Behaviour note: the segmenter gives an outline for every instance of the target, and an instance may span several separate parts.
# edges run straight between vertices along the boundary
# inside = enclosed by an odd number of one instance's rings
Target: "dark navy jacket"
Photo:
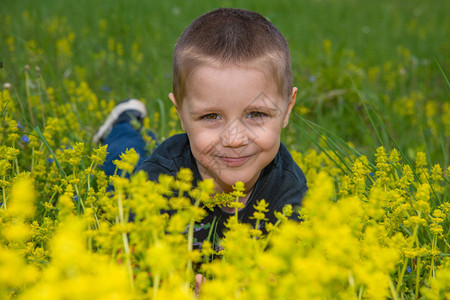
[[[255,211],[254,206],[258,200],[264,199],[269,204],[266,216],[273,225],[277,220],[274,215],[274,211],[281,211],[285,205],[291,204],[294,208],[301,205],[302,199],[307,189],[306,178],[299,166],[294,162],[292,157],[284,145],[280,142],[280,148],[275,158],[263,169],[247,202],[245,207],[238,212],[238,217],[241,222],[255,224],[255,219],[250,219]],[[180,168],[188,168],[192,170],[194,178],[193,185],[202,180],[195,159],[192,155],[187,134],[183,133],[171,137],[158,146],[152,154],[146,158],[138,170],[143,170],[147,172],[149,180],[157,181],[160,174],[167,174],[175,177]],[[214,222],[217,226],[216,231],[218,239],[223,236],[224,222],[231,214],[223,211],[219,208],[215,208],[213,212],[206,208],[205,209],[209,214],[201,223],[196,225],[195,232],[195,237],[198,244],[207,238],[214,218],[220,222]],[[290,219],[299,220],[297,212]],[[264,228],[259,227],[264,231]]]

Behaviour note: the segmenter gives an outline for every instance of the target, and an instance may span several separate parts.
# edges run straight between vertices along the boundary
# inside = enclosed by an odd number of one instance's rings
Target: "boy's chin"
[[[239,181],[243,182],[246,189],[250,188],[248,185],[253,181],[254,177],[255,176],[251,176],[251,174],[239,174],[239,172],[228,171],[226,170],[221,173],[223,174],[218,174],[218,177],[221,183],[225,186],[229,187],[229,191],[232,191],[232,186],[238,181]]]

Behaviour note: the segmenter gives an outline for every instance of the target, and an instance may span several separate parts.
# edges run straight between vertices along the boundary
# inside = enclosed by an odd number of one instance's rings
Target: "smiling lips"
[[[234,157],[229,157],[221,156],[217,156],[217,159],[221,160],[223,162],[228,166],[233,167],[238,167],[246,163],[252,156],[253,155],[248,155],[250,156]]]

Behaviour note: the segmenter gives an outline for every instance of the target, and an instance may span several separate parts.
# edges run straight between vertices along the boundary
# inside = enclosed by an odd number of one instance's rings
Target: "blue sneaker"
[[[109,133],[114,125],[120,123],[125,122],[129,122],[134,119],[137,119],[140,123],[146,117],[147,113],[145,105],[139,100],[135,99],[126,99],[117,104],[113,109],[103,124],[96,133],[93,137],[93,143],[103,143],[106,137]]]

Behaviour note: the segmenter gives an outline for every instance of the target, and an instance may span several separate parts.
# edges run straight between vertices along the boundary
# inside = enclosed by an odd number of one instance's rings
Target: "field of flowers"
[[[450,9],[449,1],[366,1],[348,0],[262,1],[252,4],[235,1],[96,1],[80,0],[75,2],[50,0],[41,2],[4,0],[0,13],[0,299],[257,299],[450,299],[450,205],[449,196],[450,110],[448,73],[450,68],[450,19],[444,17]],[[220,5],[253,9],[268,17],[285,35],[290,44],[295,82],[300,91],[290,124],[283,134],[283,141],[307,176],[309,187],[301,212],[302,223],[286,220],[292,211],[287,206],[266,236],[231,217],[227,225],[228,230],[219,247],[206,242],[200,251],[193,248],[192,231],[185,232],[186,226],[201,219],[206,207],[195,205],[180,197],[171,197],[171,191],[188,192],[200,203],[212,205],[216,199],[210,199],[211,185],[206,181],[193,188],[189,170],[183,170],[176,178],[163,177],[156,183],[147,181],[144,174],[124,175],[132,172],[137,161],[136,153],[130,149],[116,164],[123,174],[107,177],[99,167],[105,160],[107,147],[92,143],[92,136],[117,102],[128,97],[142,98],[150,113],[144,122],[143,136],[150,141],[145,129],[152,129],[160,141],[181,130],[176,114],[167,97],[171,89],[171,52],[178,36],[195,17]],[[203,273],[206,279],[199,294],[195,291],[195,273]],[[260,201],[255,219],[265,218],[265,201]],[[170,217],[160,211],[169,208],[177,212]],[[131,211],[135,214],[134,222],[128,222]],[[107,188],[114,185],[114,194]],[[155,144],[149,143],[149,153]]]

